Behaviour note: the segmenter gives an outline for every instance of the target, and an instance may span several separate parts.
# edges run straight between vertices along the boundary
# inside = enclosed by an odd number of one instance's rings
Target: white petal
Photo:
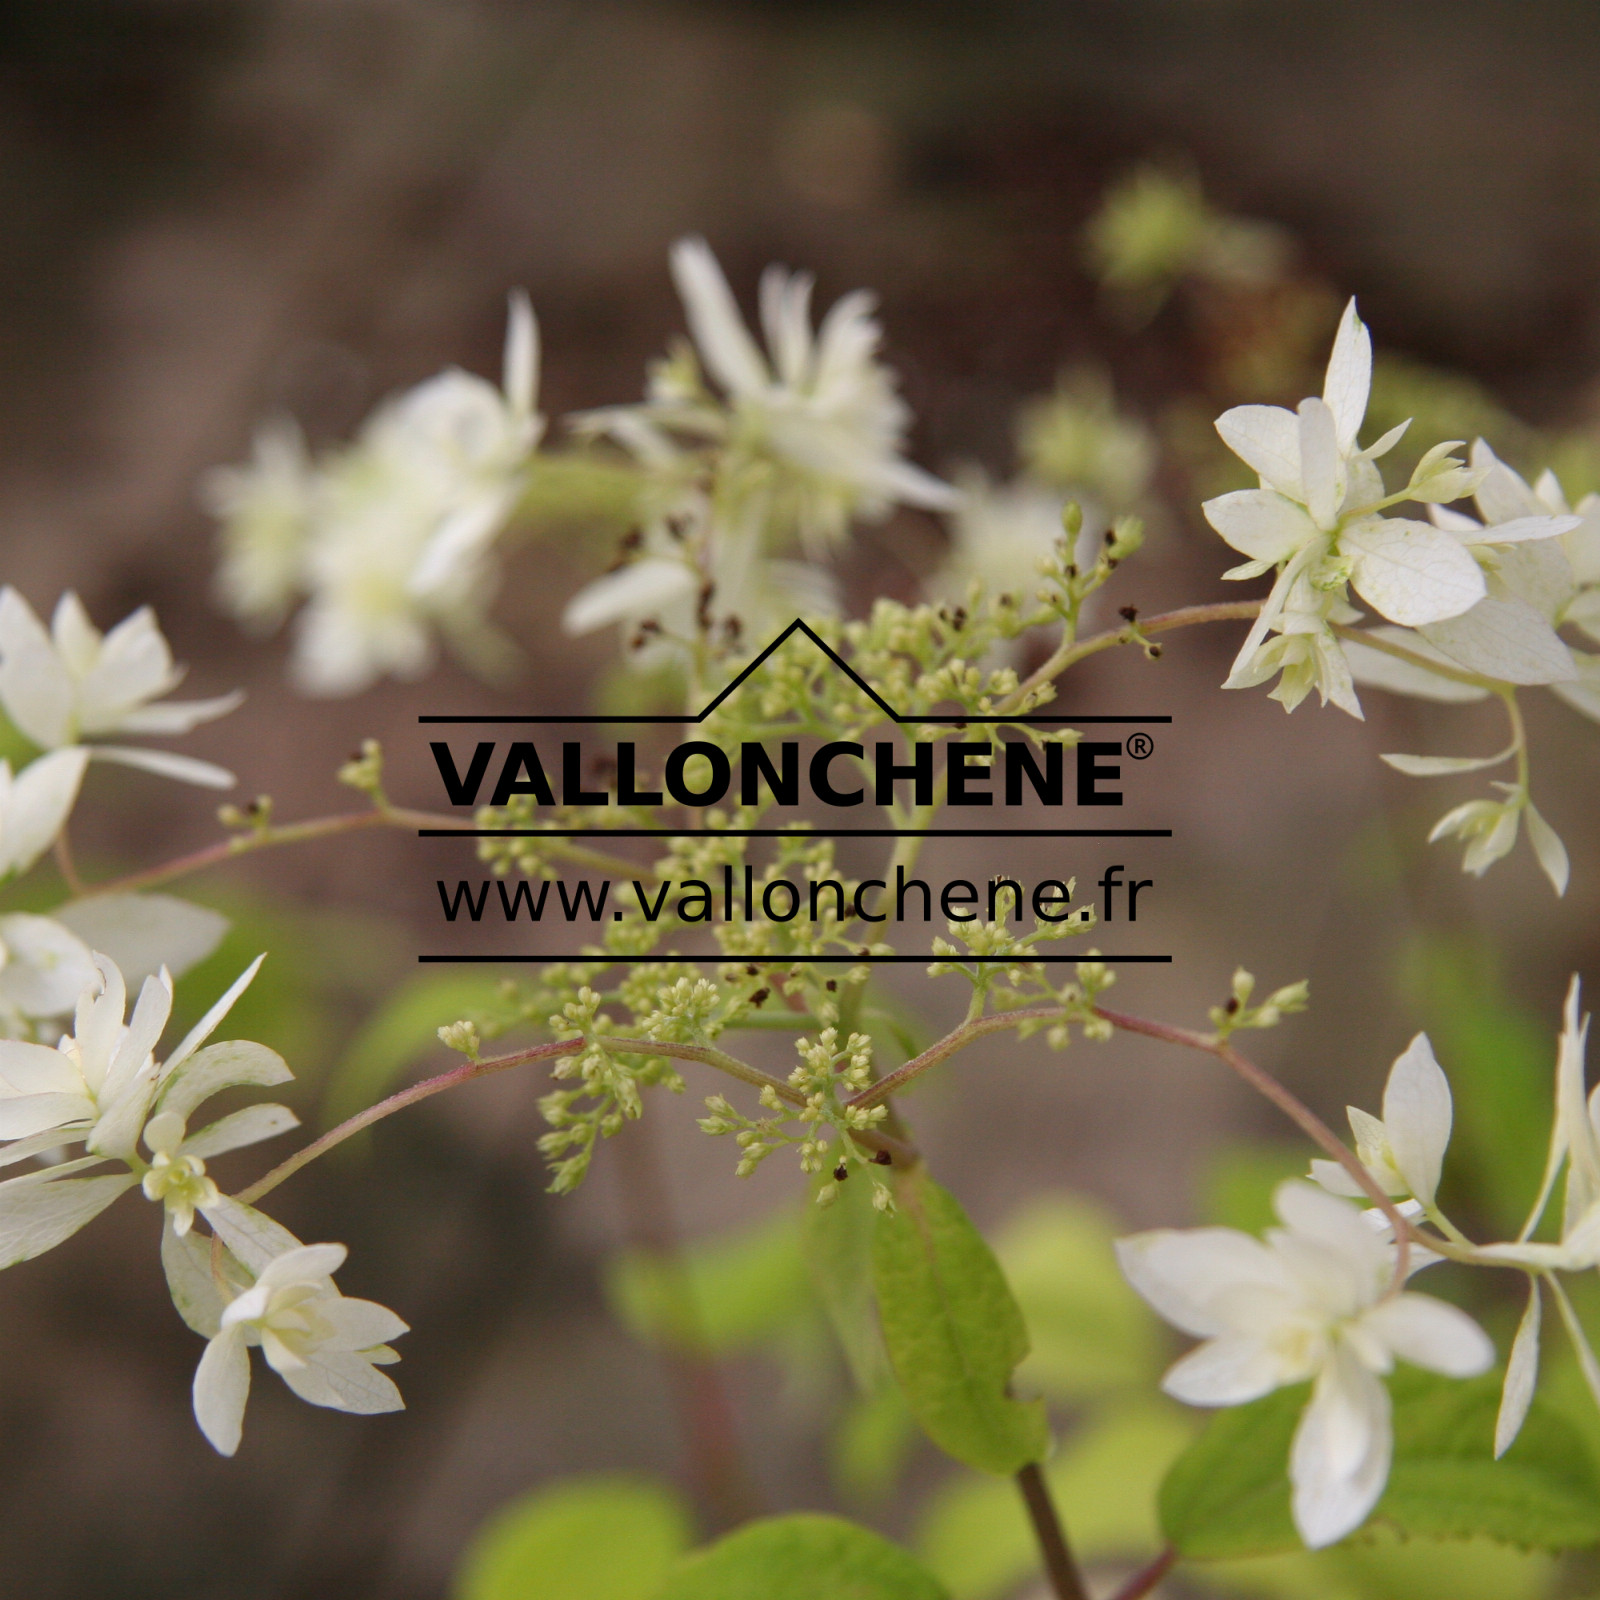
[[[80,993],[98,978],[88,944],[55,918],[16,913],[0,917],[0,942],[8,957],[0,972],[0,1003],[31,1017],[61,1016],[71,1011]]]
[[[1489,690],[1453,681],[1357,641],[1345,639],[1344,650],[1355,680],[1365,686],[1435,701],[1467,703],[1485,699]],[[1459,666],[1433,647],[1421,634],[1384,624],[1365,631],[1377,637],[1387,639],[1422,657],[1436,659],[1448,668]]]
[[[27,1138],[42,1132],[92,1120],[96,1114],[94,1103],[81,1093],[65,1092],[34,1093],[0,1099],[0,1140]]]
[[[242,1435],[242,1424],[250,1386],[250,1363],[243,1328],[231,1327],[224,1329],[208,1343],[197,1369],[193,1383],[193,1402],[196,1418],[203,1434],[219,1453],[230,1457],[237,1451]]]
[[[513,290],[508,299],[508,317],[503,366],[503,387],[511,410],[517,417],[531,417],[535,406],[539,379],[539,331],[529,297],[523,289]]]
[[[1576,517],[1528,516],[1501,523],[1476,527],[1462,533],[1463,542],[1470,545],[1485,544],[1510,544],[1545,539],[1563,534],[1579,526],[1582,519]]]
[[[1206,1341],[1175,1364],[1164,1376],[1161,1386],[1165,1393],[1189,1405],[1210,1407],[1242,1404],[1257,1399],[1300,1375],[1286,1372],[1282,1361],[1266,1342],[1239,1335],[1231,1335]]]
[[[682,299],[691,332],[708,372],[734,395],[756,395],[766,388],[770,378],[760,353],[747,330],[722,271],[705,240],[697,237],[678,240],[671,249],[670,262],[672,276]]]
[[[184,1140],[181,1149],[183,1155],[209,1159],[218,1154],[255,1144],[297,1127],[300,1120],[284,1106],[273,1104],[255,1104],[230,1114]]]
[[[216,789],[229,789],[237,782],[235,775],[215,764],[169,752],[111,745],[94,745],[89,752],[96,758],[198,786]]]
[[[176,1114],[187,1123],[196,1108],[222,1089],[239,1086],[273,1087],[291,1080],[293,1075],[277,1053],[254,1041],[226,1041],[202,1049],[164,1077],[158,1109]]]
[[[14,780],[0,816],[0,873],[25,871],[50,847],[64,824],[75,802],[89,753],[82,747],[72,746],[42,756],[23,769]]]
[[[409,1331],[408,1324],[389,1308],[375,1302],[354,1298],[338,1297],[320,1307],[321,1318],[333,1329],[333,1335],[319,1348],[332,1352],[354,1352],[368,1350],[387,1343]]]
[[[813,284],[812,276],[802,273],[791,274],[774,264],[764,271],[760,283],[759,302],[763,329],[780,382],[796,390],[806,387],[811,379],[812,340],[809,317],[809,305]]]
[[[1558,896],[1564,895],[1569,881],[1569,860],[1564,844],[1548,823],[1530,802],[1525,808],[1525,818],[1530,841],[1540,865]]]
[[[1429,643],[1459,665],[1490,678],[1517,684],[1538,685],[1574,680],[1578,674],[1570,652],[1541,614],[1520,598],[1488,596],[1459,616],[1425,625],[1421,631]]]
[[[271,1289],[313,1282],[331,1277],[342,1266],[348,1255],[347,1248],[341,1244],[321,1243],[312,1245],[300,1245],[275,1257],[257,1274],[257,1287]]]
[[[1295,1523],[1308,1547],[1318,1549],[1338,1541],[1361,1525],[1381,1496],[1388,1474],[1392,1448],[1389,1396],[1382,1382],[1341,1345],[1319,1378],[1293,1439],[1290,1463]]]
[[[1385,1089],[1383,1119],[1388,1141],[1398,1169],[1411,1194],[1426,1206],[1433,1205],[1452,1125],[1452,1101],[1448,1082],[1436,1059],[1427,1036],[1420,1032],[1394,1063]]]
[[[266,957],[264,952],[253,961],[183,1039],[164,1064],[164,1072],[169,1075],[204,1042],[227,1015],[239,997],[249,986]]]
[[[1232,548],[1254,559],[1276,565],[1317,535],[1317,530],[1303,508],[1275,492],[1266,490],[1236,491],[1205,502],[1202,508],[1207,520]]]
[[[1246,1284],[1280,1289],[1284,1278],[1268,1249],[1260,1241],[1232,1228],[1205,1228],[1186,1230],[1158,1230],[1117,1240],[1115,1248],[1119,1265],[1132,1286],[1164,1318],[1187,1333],[1206,1338],[1226,1331],[1226,1325],[1217,1315],[1213,1304],[1219,1293]]]
[[[41,622],[23,597],[9,585],[0,591],[0,700],[10,718],[32,742],[48,750],[64,744],[75,736],[73,718],[76,705],[76,684]]]
[[[119,716],[114,730],[124,735],[174,736],[184,734],[203,723],[214,720],[235,710],[245,700],[244,691],[238,690],[200,701],[166,702],[136,707]]]
[[[1396,770],[1413,777],[1427,777],[1457,774],[1486,769],[1502,764],[1508,757],[1505,752],[1482,758],[1422,756],[1399,753],[1386,753],[1379,756],[1381,760]]]
[[[1352,558],[1352,583],[1358,594],[1389,620],[1410,627],[1460,615],[1483,598],[1487,587],[1476,562],[1454,537],[1428,524],[1389,518],[1375,518],[1355,523],[1340,534],[1341,549]]]
[[[0,1094],[32,1095],[43,1094],[82,1094],[84,1087],[82,1076],[68,1055],[42,1045],[20,1040],[0,1040]]]
[[[1352,297],[1343,313],[1326,372],[1323,397],[1336,423],[1339,448],[1346,456],[1353,450],[1366,409],[1370,388],[1372,365],[1371,337],[1357,314],[1355,301]]]
[[[1427,1295],[1405,1292],[1370,1309],[1361,1320],[1361,1327],[1379,1338],[1396,1357],[1421,1367],[1450,1377],[1465,1378],[1482,1374],[1495,1364],[1495,1349],[1487,1334],[1463,1310]]]
[[[570,634],[580,635],[617,622],[643,619],[658,610],[694,593],[697,582],[685,563],[651,556],[587,584],[569,603],[562,617],[563,629]]]
[[[276,1258],[301,1247],[300,1241],[279,1224],[255,1209],[225,1196],[220,1196],[202,1208],[205,1216],[228,1249],[248,1271],[260,1274]]]
[[[219,1332],[224,1300],[211,1272],[212,1241],[193,1231],[181,1236],[176,1233],[172,1216],[169,1211],[164,1217],[161,1257],[171,1297],[181,1317],[192,1330],[209,1339]]]
[[[103,1096],[116,1097],[141,1070],[158,1042],[169,1017],[173,998],[170,978],[157,974],[145,979],[126,1033],[119,1044],[102,1091]]]
[[[310,1356],[304,1367],[283,1372],[284,1381],[301,1398],[313,1404],[362,1415],[382,1414],[404,1409],[404,1403],[396,1386],[368,1360],[357,1354],[319,1351]]]
[[[1408,431],[1412,419],[1408,418],[1385,432],[1380,438],[1359,453],[1361,458],[1370,461],[1375,461],[1388,453]]]
[[[47,1172],[0,1183],[0,1268],[28,1260],[56,1246],[90,1222],[138,1180],[132,1172],[92,1178],[58,1178]]]
[[[1328,1192],[1345,1198],[1366,1199],[1366,1192],[1339,1162],[1323,1159],[1313,1159],[1310,1164],[1310,1178]]]
[[[1320,399],[1308,398],[1300,403],[1299,416],[1301,471],[1307,509],[1318,528],[1331,529],[1336,519],[1343,496],[1341,466],[1335,422],[1330,408]]]
[[[1546,514],[1547,509],[1520,476],[1498,459],[1482,438],[1474,441],[1470,457],[1472,466],[1484,470],[1487,475],[1476,491],[1477,504],[1486,524],[1513,522],[1519,518]]]
[[[1295,414],[1281,407],[1250,405],[1230,409],[1217,419],[1215,426],[1225,443],[1271,487],[1292,499],[1303,500],[1300,452],[1300,422]]]
[[[1362,1274],[1380,1269],[1392,1258],[1389,1249],[1362,1223],[1360,1211],[1349,1203],[1305,1182],[1291,1179],[1279,1185],[1273,1196],[1274,1209],[1290,1230],[1316,1242],[1334,1254],[1349,1258]]]
[[[1537,1384],[1539,1365],[1542,1296],[1539,1279],[1530,1276],[1528,1305],[1519,1324],[1508,1360],[1495,1432],[1494,1455],[1496,1459],[1504,1455],[1518,1435],[1532,1400]]]
[[[67,904],[54,913],[55,918],[93,949],[103,951],[113,959],[132,984],[166,967],[175,978],[214,952],[228,928],[228,919],[214,911],[165,894],[115,894],[90,897]]]
[[[95,662],[78,685],[80,735],[89,736],[115,731],[129,708],[172,691],[183,675],[173,664],[170,650],[149,606],[139,608],[106,634]]]

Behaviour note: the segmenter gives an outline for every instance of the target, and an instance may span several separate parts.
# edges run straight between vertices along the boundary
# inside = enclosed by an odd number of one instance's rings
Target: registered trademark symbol
[[[1127,753],[1132,758],[1141,761],[1148,758],[1153,752],[1153,740],[1149,735],[1142,732],[1132,734],[1126,744]]]

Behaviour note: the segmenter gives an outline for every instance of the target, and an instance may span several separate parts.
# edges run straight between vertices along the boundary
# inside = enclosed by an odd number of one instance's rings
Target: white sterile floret
[[[1426,1034],[1419,1033],[1393,1064],[1385,1089],[1382,1120],[1353,1106],[1347,1108],[1359,1158],[1377,1183],[1391,1196],[1413,1196],[1425,1209],[1434,1207],[1444,1157],[1451,1133],[1453,1113],[1451,1091]],[[1328,1159],[1311,1162],[1311,1177],[1330,1193],[1361,1199],[1365,1192],[1341,1165]]]
[[[213,469],[201,482],[201,500],[219,522],[222,553],[215,582],[218,598],[229,613],[252,628],[270,632],[283,621],[300,590],[316,481],[302,433],[292,420],[277,419],[262,426],[255,435],[249,464]]]
[[[253,1281],[241,1286],[225,1304],[201,1307],[191,1299],[186,1318],[210,1334],[193,1382],[195,1417],[207,1439],[221,1454],[231,1456],[238,1450],[251,1379],[249,1347],[260,1347],[266,1360],[297,1396],[313,1404],[360,1414],[374,1414],[404,1409],[398,1389],[377,1367],[399,1359],[387,1342],[409,1331],[406,1323],[390,1309],[371,1301],[343,1297],[331,1280],[348,1255],[342,1243],[303,1245],[269,1223],[288,1245],[261,1263]],[[193,1268],[179,1267],[193,1284]],[[226,1234],[232,1251],[237,1235]]]
[[[795,531],[812,551],[842,537],[853,518],[880,518],[896,503],[948,510],[957,500],[952,488],[901,458],[910,413],[877,353],[881,335],[870,294],[857,290],[836,303],[813,332],[810,315],[811,277],[771,265],[760,282],[760,314],[770,356],[752,339],[716,259],[703,239],[688,237],[673,246],[670,265],[705,372],[725,391],[725,403],[687,387],[674,367],[662,368],[644,411],[663,426],[718,443],[726,450],[725,479],[765,502],[770,520]]]
[[[182,681],[183,669],[176,666],[151,609],[140,608],[103,636],[93,625],[76,594],[68,591],[59,600],[48,632],[20,593],[9,585],[0,591],[0,702],[16,727],[37,745],[54,752],[85,745],[91,755],[204,786],[226,788],[235,782],[232,774],[212,764],[166,752],[87,742],[113,735],[173,736],[183,734],[234,709],[243,698],[241,691],[201,701],[158,703]]]
[[[0,1168],[82,1145],[84,1153],[0,1182],[0,1267],[42,1254],[79,1230],[129,1188],[143,1181],[146,1196],[161,1203],[185,1233],[197,1208],[206,1213],[219,1196],[205,1173],[204,1159],[272,1137],[297,1125],[294,1115],[279,1105],[249,1105],[188,1136],[186,1126],[199,1106],[226,1087],[278,1085],[292,1076],[280,1057],[260,1044],[236,1040],[202,1047],[261,966],[259,957],[165,1059],[158,1063],[154,1051],[171,1012],[172,984],[165,970],[147,979],[126,1023],[126,985],[118,968],[103,955],[94,957],[99,977],[78,999],[74,1029],[56,1049],[18,1040],[0,1040],[0,1141]],[[148,1163],[137,1153],[141,1138],[154,1159]],[[110,1164],[114,1170],[81,1175]]]
[[[1362,713],[1333,626],[1358,620],[1345,599],[1347,587],[1390,622],[1413,628],[1442,623],[1471,611],[1488,593],[1483,567],[1505,544],[1552,538],[1577,526],[1576,518],[1542,516],[1487,530],[1478,546],[1428,522],[1380,514],[1404,499],[1435,505],[1473,492],[1486,470],[1466,467],[1449,453],[1455,442],[1441,444],[1423,456],[1404,492],[1387,495],[1375,461],[1396,444],[1406,425],[1397,426],[1364,450],[1357,444],[1371,382],[1371,341],[1351,302],[1343,315],[1328,367],[1322,397],[1303,400],[1296,412],[1261,404],[1233,408],[1217,420],[1218,433],[1259,478],[1261,487],[1223,495],[1204,504],[1207,519],[1229,544],[1250,559],[1224,575],[1237,580],[1277,570],[1277,580],[1236,659],[1225,687],[1246,687],[1283,674],[1274,696],[1292,710],[1312,688],[1356,717]]]
[[[1294,1521],[1308,1547],[1331,1545],[1359,1526],[1376,1504],[1387,1480],[1392,1448],[1389,1395],[1381,1379],[1399,1359],[1454,1377],[1471,1377],[1491,1367],[1494,1346],[1470,1316],[1439,1300],[1411,1292],[1391,1294],[1396,1248],[1365,1223],[1355,1206],[1304,1183],[1287,1182],[1275,1194],[1275,1207],[1284,1227],[1270,1231],[1264,1242],[1232,1229],[1161,1230],[1118,1241],[1118,1259],[1132,1286],[1169,1322],[1204,1341],[1167,1372],[1162,1388],[1185,1403],[1210,1407],[1243,1404],[1286,1385],[1312,1380],[1312,1394],[1296,1430],[1290,1458]]]

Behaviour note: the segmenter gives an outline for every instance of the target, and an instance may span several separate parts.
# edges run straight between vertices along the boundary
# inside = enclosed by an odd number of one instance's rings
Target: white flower
[[[275,626],[301,592],[310,598],[297,620],[293,675],[303,691],[321,695],[353,694],[385,675],[413,679],[433,665],[438,633],[471,665],[490,673],[504,664],[511,649],[487,622],[486,610],[498,583],[491,546],[515,511],[545,421],[535,410],[538,364],[537,326],[525,294],[510,296],[502,388],[454,367],[379,406],[351,446],[310,467],[297,434],[280,426],[258,437],[251,466],[213,472],[202,486],[211,508],[223,521],[224,559],[218,578],[225,606],[245,620]]]
[[[406,1322],[381,1304],[342,1296],[331,1279],[347,1257],[346,1246],[336,1244],[303,1245],[247,1208],[234,1206],[233,1225],[222,1234],[235,1257],[227,1286],[236,1292],[225,1302],[192,1248],[169,1237],[163,1252],[184,1318],[210,1338],[193,1379],[195,1417],[207,1439],[222,1454],[232,1456],[239,1446],[250,1383],[249,1347],[259,1346],[268,1363],[299,1397],[313,1404],[360,1414],[375,1414],[404,1408],[398,1389],[377,1367],[399,1359],[387,1342],[408,1331]],[[264,1260],[249,1249],[262,1234],[261,1223],[273,1230],[272,1246],[288,1245]],[[240,1282],[236,1255],[240,1248],[257,1264],[253,1281]],[[241,1223],[257,1223],[241,1243]]]
[[[982,473],[972,472],[960,478],[962,500],[950,517],[951,545],[945,565],[930,585],[940,599],[963,601],[975,580],[989,597],[1007,594],[1029,611],[1042,584],[1040,561],[1050,557],[1064,538],[1065,495],[1023,480],[995,487]],[[1082,567],[1092,566],[1105,529],[1104,518],[1086,517],[1071,557]]]
[[[811,277],[770,266],[761,280],[759,309],[771,359],[751,338],[721,269],[704,240],[690,237],[672,247],[671,267],[704,368],[727,395],[721,403],[705,390],[696,371],[671,362],[657,372],[645,413],[661,425],[721,447],[724,495],[738,500],[754,495],[764,505],[764,521],[784,532],[793,529],[813,552],[843,536],[852,518],[880,518],[897,502],[944,510],[956,503],[955,491],[900,457],[910,413],[895,391],[893,374],[876,358],[880,335],[871,296],[859,290],[837,301],[814,333],[810,321]]]
[[[177,736],[233,710],[243,697],[240,692],[201,701],[157,703],[183,679],[150,608],[140,608],[102,637],[73,591],[61,595],[48,633],[25,599],[9,585],[0,591],[0,703],[19,730],[42,749],[59,751],[111,735]],[[216,765],[165,752],[95,743],[86,747],[93,756],[210,787],[229,788],[234,776]]]
[[[40,757],[14,776],[8,760],[0,760],[0,878],[25,871],[54,843],[75,802],[89,754],[82,746],[71,746]]]
[[[1427,1035],[1419,1032],[1393,1064],[1385,1088],[1382,1120],[1353,1106],[1346,1108],[1361,1162],[1389,1196],[1413,1196],[1426,1210],[1434,1207],[1444,1156],[1452,1130],[1452,1099],[1448,1082],[1436,1059]],[[1339,1163],[1314,1159],[1310,1175],[1328,1192],[1359,1199],[1366,1193]]]
[[[215,584],[223,608],[247,625],[269,632],[281,623],[301,589],[303,565],[314,501],[315,477],[300,429],[290,420],[280,418],[260,428],[255,436],[251,460],[246,466],[214,468],[201,482],[202,503],[219,520],[222,552]]]
[[[1274,1204],[1285,1227],[1270,1231],[1264,1243],[1233,1229],[1162,1230],[1118,1241],[1119,1261],[1132,1286],[1168,1321],[1205,1341],[1171,1368],[1162,1383],[1166,1392],[1191,1405],[1220,1406],[1246,1403],[1285,1385],[1312,1380],[1312,1394],[1295,1434],[1290,1460],[1295,1523],[1308,1547],[1331,1545],[1361,1525],[1386,1484],[1392,1448],[1389,1395],[1381,1380],[1398,1358],[1450,1376],[1470,1377],[1494,1363],[1493,1344],[1467,1314],[1431,1297],[1410,1292],[1389,1295],[1396,1248],[1363,1222],[1358,1209],[1309,1185],[1291,1181],[1279,1187]]]
[[[1233,408],[1217,420],[1218,432],[1239,457],[1259,474],[1261,488],[1230,493],[1205,503],[1206,517],[1228,543],[1250,559],[1224,575],[1238,580],[1276,569],[1279,575],[1224,686],[1249,687],[1281,671],[1284,678],[1273,695],[1291,709],[1313,688],[1353,715],[1361,715],[1350,674],[1330,625],[1356,620],[1344,597],[1347,585],[1389,621],[1411,627],[1442,623],[1471,611],[1489,592],[1480,561],[1497,559],[1500,544],[1553,537],[1575,526],[1575,519],[1545,516],[1484,530],[1470,543],[1429,523],[1380,515],[1387,506],[1406,499],[1433,504],[1458,498],[1476,488],[1483,477],[1448,454],[1454,443],[1441,444],[1423,456],[1404,492],[1387,496],[1375,461],[1395,445],[1406,425],[1394,429],[1364,450],[1357,443],[1370,389],[1372,343],[1351,302],[1345,311],[1328,365],[1323,396],[1302,401],[1296,413],[1260,404]]]
[[[80,994],[73,1032],[56,1049],[18,1040],[0,1041],[0,1141],[0,1166],[12,1165],[65,1147],[84,1146],[84,1154],[0,1183],[0,1266],[9,1266],[55,1247],[142,1179],[149,1199],[161,1201],[186,1232],[195,1207],[207,1211],[218,1195],[203,1170],[205,1158],[267,1139],[298,1124],[282,1105],[252,1105],[224,1117],[189,1138],[184,1129],[197,1107],[223,1089],[239,1085],[272,1086],[292,1077],[282,1059],[262,1045],[237,1040],[201,1048],[260,968],[258,957],[161,1064],[153,1054],[171,1009],[172,983],[165,972],[146,979],[131,1017],[125,1024],[126,986],[116,965],[98,956],[99,981]],[[122,1170],[86,1177],[78,1175],[110,1161]],[[148,1164],[136,1153],[141,1134],[155,1161]]]

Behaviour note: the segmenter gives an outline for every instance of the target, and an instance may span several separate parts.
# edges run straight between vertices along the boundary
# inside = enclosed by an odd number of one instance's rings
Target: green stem
[[[1109,1600],[1141,1600],[1152,1592],[1177,1563],[1178,1553],[1174,1546],[1168,1545],[1148,1564],[1131,1575]]]
[[[1055,1600],[1088,1600],[1088,1593],[1072,1554],[1042,1470],[1037,1463],[1030,1463],[1019,1471],[1016,1478],[1043,1560],[1044,1570]]]
[[[1050,1005],[996,1013],[963,1022],[921,1053],[846,1102],[849,1107],[869,1107],[879,1104],[919,1076],[979,1039],[995,1033],[1007,1031],[1023,1022],[1059,1020],[1065,1013],[1060,1005]]]

